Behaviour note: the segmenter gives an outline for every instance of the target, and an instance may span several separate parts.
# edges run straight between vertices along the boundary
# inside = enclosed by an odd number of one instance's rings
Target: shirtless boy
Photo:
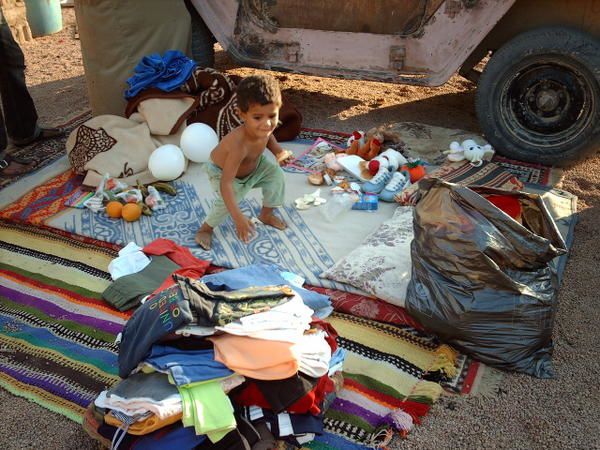
[[[238,203],[254,188],[262,188],[263,206],[258,218],[263,223],[281,230],[286,229],[286,224],[273,213],[274,208],[282,206],[285,194],[284,174],[280,166],[286,165],[292,153],[283,150],[272,134],[278,124],[279,112],[282,103],[280,90],[276,80],[270,75],[249,76],[241,81],[237,89],[238,113],[244,123],[224,137],[211,154],[210,161],[206,163],[206,170],[213,189],[220,195],[215,200],[209,213],[195,237],[195,241],[205,250],[211,249],[213,230],[230,215],[235,223],[237,236],[246,244],[255,230],[253,222],[241,212]],[[272,152],[279,165],[271,163],[263,153],[267,149]]]

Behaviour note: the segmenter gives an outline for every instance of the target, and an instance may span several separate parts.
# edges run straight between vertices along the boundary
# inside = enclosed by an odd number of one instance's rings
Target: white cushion
[[[332,267],[320,275],[324,278],[351,285],[389,303],[399,306],[404,307],[406,291],[411,275],[411,267],[410,244],[413,238],[413,208],[408,206],[400,206],[395,212],[393,217],[384,222],[372,233],[365,240],[362,244],[339,261]]]

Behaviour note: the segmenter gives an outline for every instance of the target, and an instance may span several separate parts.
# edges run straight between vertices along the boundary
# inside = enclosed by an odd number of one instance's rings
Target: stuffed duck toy
[[[446,154],[449,161],[454,162],[465,160],[469,161],[473,166],[477,167],[481,166],[486,155],[493,155],[494,151],[491,145],[487,144],[483,146],[479,145],[473,140],[466,140],[461,143],[455,141],[450,144],[450,150],[443,152]]]

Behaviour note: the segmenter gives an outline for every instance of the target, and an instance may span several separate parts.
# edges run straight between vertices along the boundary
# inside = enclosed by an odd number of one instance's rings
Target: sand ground
[[[539,380],[525,375],[507,374],[500,390],[491,398],[445,398],[435,405],[423,422],[408,438],[395,440],[392,449],[454,448],[510,448],[537,449],[600,448],[600,365],[598,361],[600,304],[600,156],[597,155],[565,172],[563,188],[579,196],[580,214],[573,247],[559,295],[559,305],[554,332],[555,346],[554,361],[557,377],[551,380]],[[400,121],[416,121],[434,125],[478,131],[474,107],[475,85],[457,76],[441,88],[422,88],[381,83],[341,80],[289,74],[276,74],[285,93],[304,115],[304,126],[347,132]],[[63,9],[64,29],[55,35],[36,39],[23,45],[28,65],[27,78],[42,120],[49,124],[58,124],[88,108],[79,41],[75,39],[74,13],[72,9]],[[0,389],[0,449],[87,449],[96,447],[77,424]],[[216,67],[242,76],[253,71],[236,67],[223,52],[218,52]]]

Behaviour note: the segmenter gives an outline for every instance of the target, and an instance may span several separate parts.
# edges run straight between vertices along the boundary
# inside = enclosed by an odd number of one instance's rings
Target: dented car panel
[[[193,0],[194,5],[217,40],[240,64],[247,66],[308,74],[436,86],[446,82],[515,2],[515,0],[457,0],[435,1],[413,0],[384,0],[375,6],[370,2],[347,0],[348,7],[357,8],[365,17],[357,20],[356,8],[351,16],[345,6],[339,7],[338,16],[334,16],[334,1],[269,0],[225,0],[209,2]]]
[[[400,35],[409,36],[421,33],[424,25],[445,0],[405,0],[400,2],[396,0],[381,0],[368,2],[363,0],[346,0],[342,3],[338,0],[286,0],[263,3],[270,3],[269,10],[270,15],[280,28],[300,28],[327,31]]]

